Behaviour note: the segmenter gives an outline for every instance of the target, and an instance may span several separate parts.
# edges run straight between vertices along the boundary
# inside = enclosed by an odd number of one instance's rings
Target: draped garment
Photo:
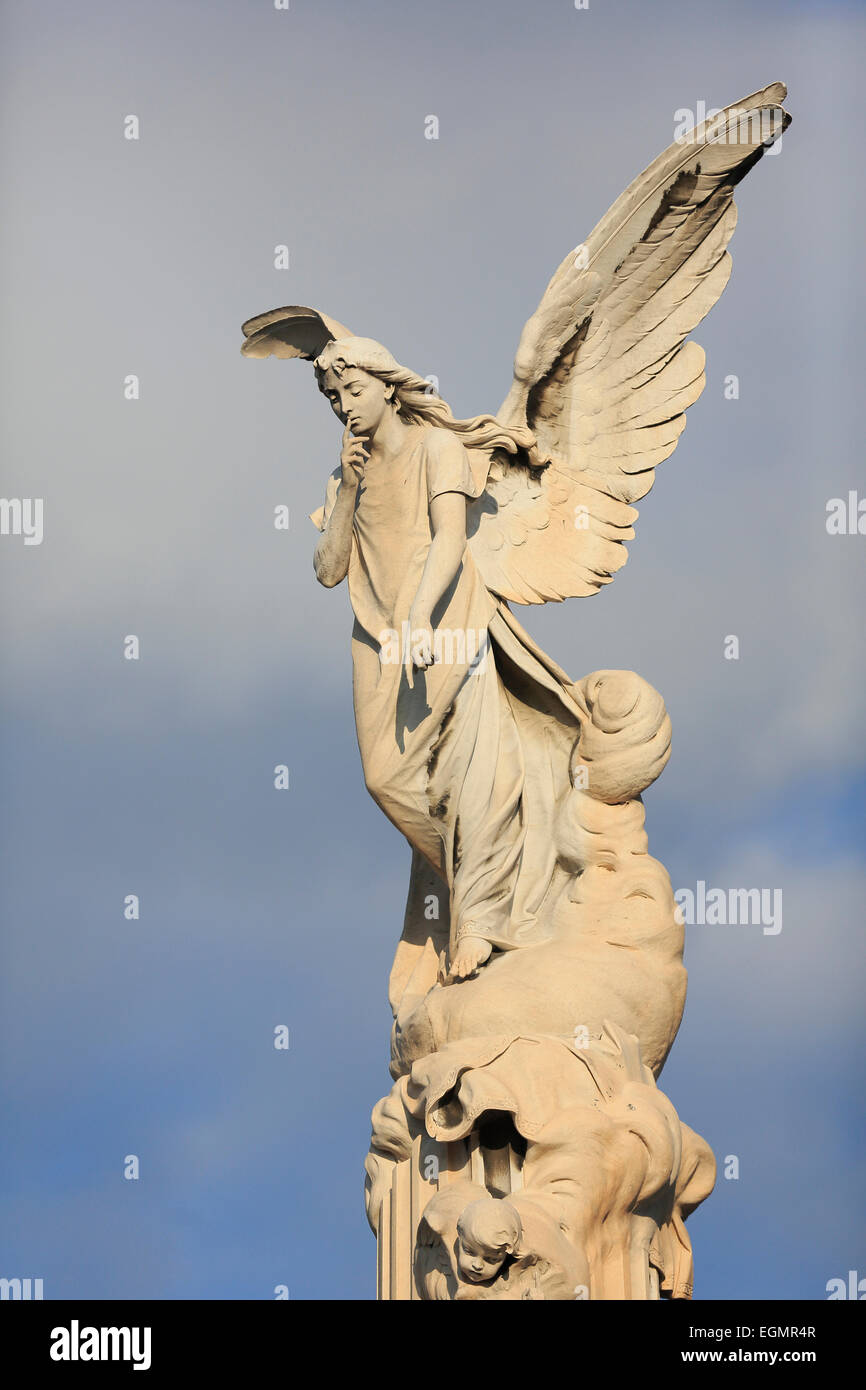
[[[469,454],[453,431],[417,425],[396,458],[366,465],[356,500],[347,584],[355,619],[352,638],[354,708],[358,741],[367,788],[381,809],[448,886],[452,948],[463,935],[482,936],[498,949],[509,949],[537,939],[537,913],[550,882],[554,863],[553,821],[559,800],[568,791],[568,761],[586,709],[568,677],[532,642],[503,601],[487,590],[467,545],[457,574],[433,612],[435,664],[407,675],[405,656],[412,639],[408,621],[432,540],[429,504],[442,493],[458,492],[470,500],[482,494],[486,476],[474,471]],[[326,526],[339,486],[339,469],[330,480],[325,507],[312,517],[321,530]]]

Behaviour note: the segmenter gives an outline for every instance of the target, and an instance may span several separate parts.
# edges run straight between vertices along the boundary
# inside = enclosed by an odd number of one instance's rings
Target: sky
[[[241,358],[241,321],[283,303],[313,304],[430,375],[459,417],[496,409],[507,392],[518,334],[563,255],[584,239],[619,193],[674,137],[678,111],[724,106],[777,79],[788,83],[792,127],[739,188],[731,283],[695,336],[707,353],[707,387],[641,511],[627,566],[598,597],[518,611],[519,620],[574,679],[600,668],[633,668],[663,693],[674,726],[671,763],[645,797],[650,851],[668,867],[674,888],[751,887],[782,892],[782,927],[687,925],[688,1004],[661,1084],[684,1120],[708,1139],[721,1165],[716,1191],[690,1220],[698,1299],[825,1299],[828,1280],[866,1271],[864,1172],[864,535],[828,533],[827,502],[866,495],[861,434],[864,198],[860,88],[866,18],[858,5],[787,3],[678,4],[629,0],[501,0],[244,2],[10,1],[0,10],[0,147],[4,200],[0,281],[2,496],[44,499],[42,544],[0,535],[3,664],[0,1276],[43,1278],[45,1298],[268,1299],[374,1299],[376,1257],[361,1198],[371,1107],[389,1087],[387,977],[402,922],[410,851],[365,792],[352,718],[349,596],[315,584],[310,521],[339,455],[340,430],[304,363]],[[273,527],[276,506],[290,507],[289,530]],[[273,788],[278,764],[290,768],[288,791]],[[288,1050],[272,1046],[277,1026],[289,1028]]]

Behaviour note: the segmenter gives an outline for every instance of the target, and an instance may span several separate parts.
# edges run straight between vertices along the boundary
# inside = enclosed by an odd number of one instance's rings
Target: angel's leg
[[[466,678],[435,746],[428,792],[445,841],[445,868],[450,891],[450,953],[452,977],[463,978],[489,958],[493,947],[509,947],[513,900],[525,837],[523,811],[524,763],[517,726],[491,656],[483,670]]]
[[[413,848],[409,886],[402,935],[396,951],[389,981],[389,1000],[395,1017],[436,983],[440,956],[447,947],[449,936],[449,890],[441,877],[418,850]]]

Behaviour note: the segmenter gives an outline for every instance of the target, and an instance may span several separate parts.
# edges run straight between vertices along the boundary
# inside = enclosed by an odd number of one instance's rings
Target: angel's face
[[[323,376],[322,389],[336,415],[343,424],[348,424],[353,436],[374,437],[379,425],[392,408],[389,402],[393,392],[393,388],[360,368],[345,366],[339,373],[329,367]]]

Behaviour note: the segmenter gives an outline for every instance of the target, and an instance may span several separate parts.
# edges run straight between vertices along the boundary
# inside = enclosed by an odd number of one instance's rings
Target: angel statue
[[[412,848],[412,866],[404,927],[391,975],[393,1091],[375,1107],[367,1174],[367,1213],[379,1241],[379,1291],[382,1298],[475,1297],[453,1251],[505,1272],[484,1280],[484,1298],[653,1298],[691,1296],[691,1252],[681,1222],[713,1187],[713,1155],[653,1087],[679,1027],[685,996],[682,925],[665,868],[648,854],[641,796],[670,756],[670,725],[661,696],[633,672],[598,671],[575,682],[524,632],[511,607],[595,594],[625,563],[637,511],[705,384],[703,351],[687,338],[719,297],[729,277],[735,186],[788,127],[784,86],[776,82],[683,134],[632,183],[588,237],[562,260],[519,340],[511,388],[498,412],[457,420],[426,378],[399,363],[387,348],[310,307],[269,310],[243,324],[245,356],[305,357],[343,429],[340,460],[316,514],[315,577],[329,589],[347,578],[351,603],[354,710],[365,785]],[[458,1230],[455,1183],[468,1184],[479,1202]],[[552,1212],[548,1234],[530,1232],[538,1188]],[[647,1096],[645,1136],[625,1081]],[[530,1234],[518,1237],[513,1212],[526,1215]],[[508,1241],[499,1240],[503,1212],[515,1227]]]
[[[593,595],[624,566],[637,512],[632,504],[650,491],[656,466],[669,456],[704,385],[704,352],[687,337],[722,293],[731,269],[726,247],[736,222],[733,188],[788,125],[782,84],[774,84],[722,112],[670,146],[626,190],[582,245],[563,259],[520,337],[511,389],[497,414],[458,420],[425,378],[399,363],[384,346],[307,307],[283,307],[245,322],[244,355],[312,358],[318,385],[343,427],[340,466],[330,476],[324,507],[312,517],[322,532],[313,560],[318,581],[331,588],[347,577],[353,615],[354,713],[365,780],[371,795],[413,847],[413,876],[429,883],[428,868],[447,887],[450,930],[446,980],[466,980],[497,952],[507,952],[543,935],[538,913],[551,880],[554,814],[569,784],[571,751],[589,714],[580,691],[519,625],[510,607]]]

